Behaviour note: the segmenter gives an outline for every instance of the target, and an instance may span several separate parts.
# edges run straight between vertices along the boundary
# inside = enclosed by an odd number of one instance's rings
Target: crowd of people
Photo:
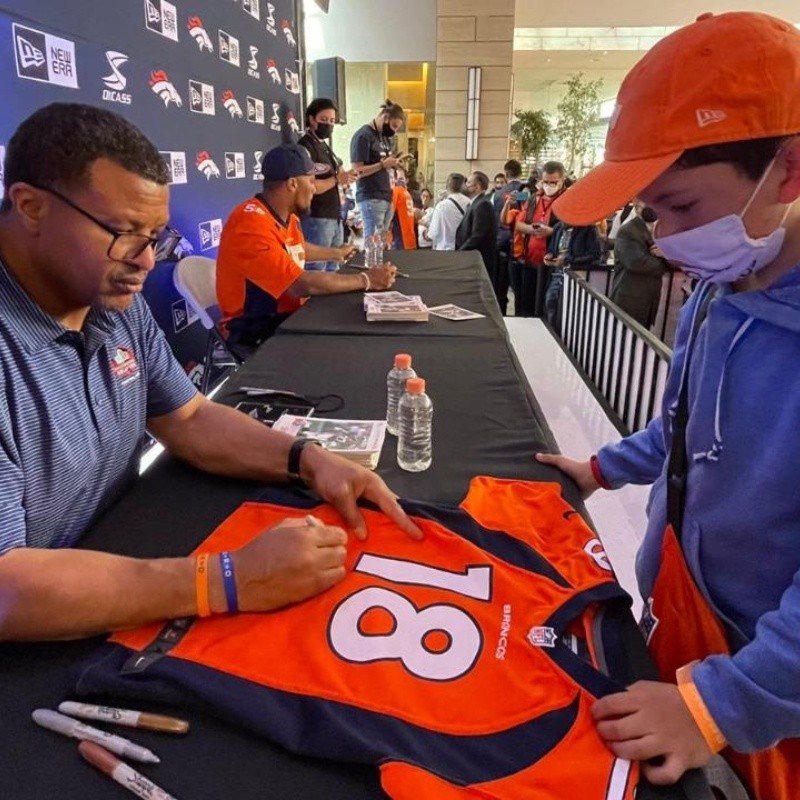
[[[640,760],[646,777],[665,784],[723,751],[757,800],[790,800],[800,784],[800,511],[795,460],[800,441],[800,204],[800,31],[767,15],[739,12],[704,16],[660,41],[624,80],[603,163],[571,186],[562,164],[551,160],[522,182],[520,163],[510,160],[492,180],[482,172],[448,177],[446,197],[414,200],[392,140],[404,121],[403,109],[389,101],[353,138],[349,171],[325,142],[337,110],[327,99],[309,105],[304,144],[282,144],[264,155],[262,190],[233,210],[224,227],[218,261],[218,291],[229,338],[253,347],[309,295],[389,289],[396,271],[390,263],[351,275],[337,271],[355,247],[344,243],[338,191],[355,180],[365,235],[388,231],[397,215],[396,245],[413,245],[412,220],[434,248],[480,251],[502,307],[512,289],[518,313],[555,315],[562,270],[598,260],[609,236],[619,263],[612,296],[644,325],[652,320],[657,285],[663,272],[677,264],[699,285],[682,313],[661,412],[646,429],[581,460],[540,453],[539,460],[563,470],[587,495],[631,483],[652,484],[647,527],[636,570],[646,610],[641,624],[664,682],[644,681],[597,701],[591,708],[599,733],[619,758]],[[175,359],[140,294],[169,215],[169,173],[155,145],[121,116],[93,106],[53,103],[23,120],[7,146],[0,230],[0,640],[70,639],[198,614],[196,558],[135,559],[73,547],[133,480],[145,429],[199,470],[265,482],[301,482],[335,506],[355,536],[366,535],[357,500],[372,501],[412,538],[421,535],[379,476],[301,440],[294,440],[198,393]],[[338,527],[284,523],[234,553],[241,611],[269,611],[314,595],[344,579],[347,534]],[[209,611],[228,609],[220,568],[209,573]],[[619,217],[606,238],[603,222],[619,208]]]

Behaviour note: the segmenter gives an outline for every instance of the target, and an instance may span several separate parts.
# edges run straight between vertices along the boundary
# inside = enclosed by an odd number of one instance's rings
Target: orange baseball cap
[[[800,133],[800,31],[788,22],[761,13],[733,12],[716,15],[708,13],[658,42],[632,69],[621,85],[606,140],[605,160],[556,200],[553,208],[558,218],[574,225],[590,225],[624,205],[671,166],[685,150],[707,145]]]

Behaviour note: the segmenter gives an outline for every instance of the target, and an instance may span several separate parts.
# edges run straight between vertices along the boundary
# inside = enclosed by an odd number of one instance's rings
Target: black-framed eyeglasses
[[[112,260],[121,261],[132,261],[139,257],[148,247],[154,249],[161,236],[151,237],[145,235],[118,231],[103,222],[76,204],[60,192],[50,187],[34,185],[34,188],[45,191],[59,199],[74,210],[93,222],[113,237],[107,252],[107,257]]]

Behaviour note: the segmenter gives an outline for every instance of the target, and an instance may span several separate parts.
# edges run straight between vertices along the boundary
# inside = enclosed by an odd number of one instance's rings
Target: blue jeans
[[[301,219],[301,226],[305,240],[321,247],[336,247],[343,244],[343,227],[341,220],[307,216]],[[310,271],[329,271],[333,272],[339,270],[339,265],[336,261],[319,262],[307,262],[305,268]]]
[[[359,203],[363,223],[364,235],[365,238],[371,236],[378,228],[382,229],[384,233],[388,233],[390,229],[392,217],[392,210],[390,201],[376,199],[366,199]]]

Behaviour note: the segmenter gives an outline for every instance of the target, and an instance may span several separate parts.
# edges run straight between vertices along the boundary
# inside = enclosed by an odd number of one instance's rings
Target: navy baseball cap
[[[300,145],[286,143],[278,146],[267,152],[264,156],[262,162],[262,173],[266,181],[283,181],[291,178],[305,175],[312,176],[318,174],[320,170],[311,158],[307,149]]]

